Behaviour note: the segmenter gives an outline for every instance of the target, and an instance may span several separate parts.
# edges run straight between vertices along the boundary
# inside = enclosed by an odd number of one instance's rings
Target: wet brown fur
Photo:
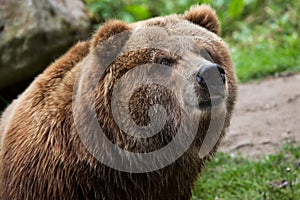
[[[216,151],[219,141],[209,155],[203,159],[199,159],[198,152],[210,120],[209,116],[203,116],[199,124],[199,133],[189,149],[177,161],[166,167],[157,171],[139,174],[122,172],[110,168],[102,164],[93,157],[83,145],[76,131],[72,114],[72,98],[76,77],[84,63],[91,59],[95,69],[99,62],[105,62],[105,56],[109,54],[117,55],[119,51],[102,52],[105,45],[115,49],[125,44],[135,27],[146,24],[168,24],[170,20],[178,21],[184,18],[214,33],[219,34],[219,22],[213,10],[207,6],[195,6],[183,15],[172,15],[130,25],[114,20],[102,25],[90,41],[78,43],[37,77],[33,82],[7,109],[3,114],[0,123],[0,196],[0,200],[19,199],[142,199],[190,199],[192,190],[199,173],[204,164]],[[142,49],[136,52],[130,52],[112,63],[103,77],[99,77],[99,85],[97,89],[97,94],[87,91],[86,99],[95,98],[96,102],[95,106],[99,121],[108,138],[121,147],[130,151],[140,151],[145,152],[157,149],[164,145],[167,140],[171,139],[179,118],[176,99],[170,99],[166,102],[163,96],[172,96],[160,87],[140,88],[139,95],[152,97],[152,93],[161,95],[160,103],[167,104],[175,110],[165,130],[150,140],[135,140],[120,131],[117,125],[113,120],[110,105],[111,89],[120,76],[133,67],[147,62],[153,54],[152,50]],[[223,43],[215,43],[211,50],[217,63],[225,67],[229,89],[229,93],[226,106],[228,111],[222,135],[224,135],[230,119],[236,96],[236,81],[233,67],[228,50],[224,47]],[[137,102],[134,97],[131,101],[131,113],[136,122],[145,125],[147,119],[139,120],[147,115],[140,112],[136,117],[134,112],[137,108]],[[123,36],[122,40],[115,41],[109,38],[124,31],[129,33]],[[87,108],[83,107],[78,109],[83,111]],[[91,75],[97,71],[90,70]],[[83,115],[83,120],[87,120]],[[108,39],[108,43],[104,42]]]

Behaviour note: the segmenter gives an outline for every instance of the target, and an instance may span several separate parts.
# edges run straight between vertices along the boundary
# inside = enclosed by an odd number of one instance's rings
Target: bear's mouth
[[[214,88],[210,90],[207,89],[209,88],[202,88],[195,92],[198,94],[198,102],[199,108],[214,107],[218,106],[223,102],[225,101],[225,87],[221,86],[223,87]]]
[[[224,102],[225,99],[223,94],[215,94],[209,95],[209,94],[207,95],[201,95],[201,98],[200,96],[198,102],[199,108],[215,107],[218,106],[223,102]]]

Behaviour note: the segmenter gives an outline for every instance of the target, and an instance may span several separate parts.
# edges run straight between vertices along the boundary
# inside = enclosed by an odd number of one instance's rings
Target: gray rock
[[[0,89],[29,78],[43,69],[52,61],[66,50],[78,40],[87,38],[90,33],[90,22],[84,4],[79,0],[0,0]]]

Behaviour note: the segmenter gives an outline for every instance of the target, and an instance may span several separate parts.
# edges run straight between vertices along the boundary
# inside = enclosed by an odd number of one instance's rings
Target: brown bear
[[[156,199],[190,199],[195,182],[206,161],[212,158],[229,124],[236,97],[237,88],[233,65],[228,48],[219,36],[220,32],[220,24],[214,10],[206,5],[195,5],[181,15],[177,14],[155,18],[130,24],[115,20],[109,21],[102,25],[89,41],[78,43],[37,77],[33,82],[3,113],[0,124],[0,199]]]

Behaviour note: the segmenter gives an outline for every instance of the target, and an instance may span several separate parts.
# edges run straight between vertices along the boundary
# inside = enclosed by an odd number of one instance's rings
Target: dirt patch
[[[268,154],[275,153],[281,149],[282,145],[290,141],[300,142],[300,74],[291,75],[291,76],[269,79],[254,83],[243,84],[239,86],[239,94],[235,112],[234,113],[230,129],[223,142],[221,147],[221,151],[235,155],[238,153],[245,157],[258,158]]]

